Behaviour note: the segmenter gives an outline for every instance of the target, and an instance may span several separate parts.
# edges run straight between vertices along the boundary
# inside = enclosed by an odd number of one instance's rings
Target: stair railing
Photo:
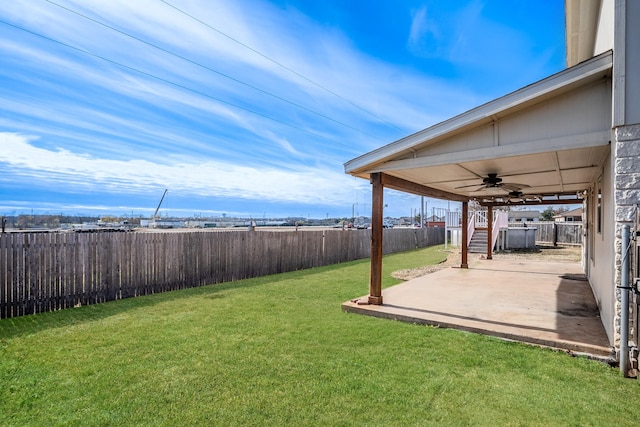
[[[474,211],[475,217],[475,228],[487,228],[488,226],[488,218],[487,211],[476,211],[475,213]]]
[[[467,247],[468,247],[471,241],[473,235],[475,231],[476,219],[476,212],[473,212],[471,216],[468,223],[467,228],[468,226],[467,235]]]
[[[504,211],[497,211],[494,222],[492,228],[492,248],[495,248],[496,243],[500,233],[500,229],[508,228],[508,213]]]

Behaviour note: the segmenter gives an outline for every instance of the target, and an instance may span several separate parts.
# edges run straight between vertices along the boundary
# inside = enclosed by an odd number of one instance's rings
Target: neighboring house
[[[425,218],[424,222],[424,226],[430,228],[445,227],[445,217],[440,217],[436,215],[432,215],[430,216]]]
[[[567,69],[540,81],[349,161],[345,165],[346,173],[369,180],[372,185],[372,208],[373,220],[369,304],[382,304],[381,280],[383,188],[389,188],[420,195],[462,202],[463,224],[469,220],[469,202],[474,200],[492,212],[493,207],[517,205],[581,204],[585,210],[583,265],[590,282],[610,344],[618,349],[621,365],[628,361],[626,336],[627,324],[632,327],[628,341],[632,347],[638,345],[638,310],[630,310],[634,302],[627,304],[626,298],[637,298],[627,289],[619,289],[624,274],[621,261],[636,258],[623,253],[622,230],[624,226],[635,227],[640,190],[640,0],[565,0],[566,17]],[[462,268],[467,266],[465,227],[461,227],[463,234]]]
[[[553,216],[554,222],[582,222],[583,211],[582,207],[569,211]]]
[[[521,211],[508,211],[508,222],[535,222],[540,221],[540,215],[541,215],[540,211],[525,210]]]

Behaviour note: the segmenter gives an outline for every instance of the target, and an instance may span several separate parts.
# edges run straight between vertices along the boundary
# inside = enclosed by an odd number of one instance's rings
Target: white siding
[[[604,165],[600,187],[596,182],[588,199],[587,229],[590,234],[586,239],[590,245],[587,263],[589,263],[589,280],[595,297],[600,308],[600,315],[611,345],[614,345],[616,333],[615,323],[616,313],[615,307],[616,299],[616,294],[614,274],[615,254],[614,200],[613,193],[611,156],[610,155]],[[597,196],[598,186],[602,191],[602,212],[601,233],[597,229]]]
[[[469,152],[469,150],[531,142],[544,143],[550,139],[590,134],[596,132],[609,132],[611,128],[610,117],[611,82],[606,79],[540,103],[498,120],[494,123],[486,124],[454,135],[405,157],[426,157],[445,154]]]
[[[610,119],[611,115],[610,104],[611,92],[609,83],[606,79],[579,90],[565,94],[550,101],[546,101],[500,121],[499,126],[499,142],[500,146],[533,141],[543,141],[548,139],[576,135],[580,135],[598,131],[609,131],[611,127]]]

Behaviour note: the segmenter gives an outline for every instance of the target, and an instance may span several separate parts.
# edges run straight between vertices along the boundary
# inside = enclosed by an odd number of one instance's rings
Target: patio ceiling
[[[433,189],[486,202],[504,200],[510,191],[521,191],[523,200],[534,195],[540,200],[559,195],[574,195],[587,189],[598,177],[599,172],[608,155],[611,131],[611,51],[510,94],[345,163],[345,173],[368,179],[372,173],[379,172]],[[503,181],[495,185],[484,185],[482,180],[495,173]]]

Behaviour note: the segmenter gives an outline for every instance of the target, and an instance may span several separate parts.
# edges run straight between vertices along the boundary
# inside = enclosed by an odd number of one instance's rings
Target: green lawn
[[[369,262],[362,261],[97,305],[15,319],[0,320],[0,425],[278,425],[350,426],[437,425],[638,425],[639,382],[621,377],[618,370],[601,363],[546,350],[472,334],[343,313],[340,306],[343,301],[366,294]],[[385,257],[385,286],[394,283],[389,272],[436,262],[444,257],[440,246]]]

